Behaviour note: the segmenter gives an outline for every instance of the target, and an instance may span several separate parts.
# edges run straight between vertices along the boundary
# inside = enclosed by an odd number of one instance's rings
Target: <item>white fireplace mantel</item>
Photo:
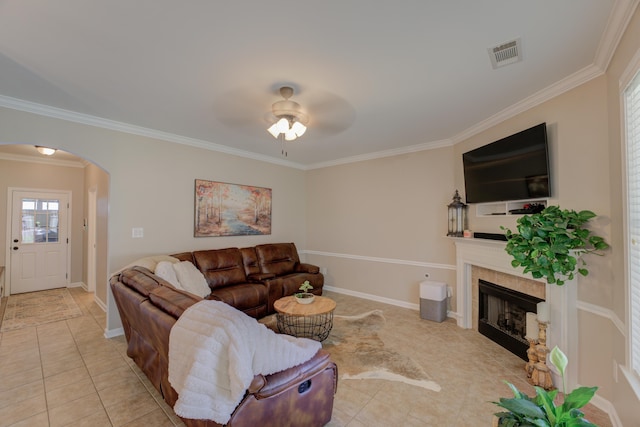
[[[460,327],[468,329],[472,327],[472,289],[471,266],[477,266],[528,279],[535,280],[529,275],[524,275],[521,268],[515,269],[511,264],[512,257],[505,251],[506,242],[493,240],[469,238],[453,238],[456,248],[456,261],[457,277],[456,286],[458,321]],[[543,280],[537,280],[546,285],[545,290],[546,299],[550,309],[550,320],[547,332],[547,346],[551,349],[556,345],[567,355],[569,362],[565,375],[568,389],[572,391],[577,385],[578,345],[577,314],[577,279],[564,282],[563,286],[548,284]],[[550,366],[554,373],[554,383],[558,389],[562,387],[559,374]]]

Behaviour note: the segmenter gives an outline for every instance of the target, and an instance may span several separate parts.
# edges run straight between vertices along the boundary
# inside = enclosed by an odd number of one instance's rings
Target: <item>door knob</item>
[[[18,243],[20,241],[18,239],[14,239],[13,241],[14,243]]]
[[[15,247],[14,245],[13,250],[17,250],[20,248],[16,246]]]

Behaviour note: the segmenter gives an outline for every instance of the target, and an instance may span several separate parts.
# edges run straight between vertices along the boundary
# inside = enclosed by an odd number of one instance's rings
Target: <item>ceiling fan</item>
[[[344,98],[324,90],[312,89],[289,83],[271,85],[266,91],[262,85],[246,86],[225,92],[215,97],[214,113],[219,121],[235,132],[243,133],[256,139],[284,117],[290,133],[295,125],[296,138],[302,136],[301,128],[294,123],[299,123],[308,129],[304,140],[312,141],[333,136],[349,128],[355,120],[355,110]],[[284,128],[285,122],[281,122],[283,131],[275,135],[275,129],[269,133],[283,140],[283,144],[294,139],[287,139],[287,134]]]
[[[307,131],[308,116],[304,113],[300,104],[290,99],[294,92],[293,88],[289,86],[284,86],[279,89],[280,94],[284,99],[276,102],[272,104],[272,112],[277,120],[266,130],[276,139],[282,135],[286,141],[292,141],[303,135]]]

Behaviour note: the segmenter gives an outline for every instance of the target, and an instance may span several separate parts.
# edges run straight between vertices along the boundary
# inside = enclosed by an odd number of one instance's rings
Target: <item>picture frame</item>
[[[270,235],[272,219],[272,190],[268,188],[236,184],[200,179],[195,179],[194,222],[194,237],[244,236],[249,235]]]

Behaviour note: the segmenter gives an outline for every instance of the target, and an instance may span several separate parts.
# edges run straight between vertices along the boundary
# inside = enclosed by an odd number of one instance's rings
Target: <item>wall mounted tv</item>
[[[550,198],[550,178],[546,122],[535,126],[463,154],[463,161],[466,203],[479,203],[542,198]]]

